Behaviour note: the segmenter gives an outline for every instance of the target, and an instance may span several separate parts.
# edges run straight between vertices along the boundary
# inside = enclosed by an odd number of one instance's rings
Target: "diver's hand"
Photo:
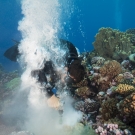
[[[60,106],[59,98],[58,98],[54,95],[52,96],[47,100],[48,106],[54,108],[58,109]]]

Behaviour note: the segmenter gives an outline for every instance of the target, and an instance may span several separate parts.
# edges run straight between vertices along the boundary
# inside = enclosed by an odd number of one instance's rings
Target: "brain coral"
[[[129,34],[125,32],[121,32],[118,30],[110,28],[106,28],[102,27],[104,28],[100,28],[98,33],[96,34],[95,39],[96,39],[93,43],[94,48],[96,52],[97,52],[99,56],[104,57],[106,59],[114,59],[119,61],[123,60],[130,55],[130,54],[135,52],[135,48],[131,42],[131,38],[133,34]]]
[[[107,76],[111,79],[118,75],[119,74],[120,74],[122,69],[121,68],[120,62],[119,64],[118,62],[114,60],[110,61],[109,60],[105,62],[103,66],[99,69],[99,71],[101,75],[101,76],[105,77],[103,76]]]

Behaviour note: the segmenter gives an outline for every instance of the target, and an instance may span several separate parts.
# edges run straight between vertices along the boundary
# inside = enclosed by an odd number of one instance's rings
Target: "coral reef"
[[[115,29],[110,28],[106,28],[102,27],[103,28],[100,28],[98,33],[97,33],[95,37],[95,41],[93,43],[94,48],[96,52],[97,52],[99,56],[104,57],[106,59],[114,59],[118,61],[123,60],[129,56],[130,54],[135,52],[135,47],[133,45],[130,40],[132,36],[132,34],[129,34],[125,32],[121,32]]]
[[[110,28],[101,28],[95,37],[95,41],[93,42],[94,50],[90,52],[85,52],[80,54],[81,63],[84,67],[85,71],[85,77],[78,83],[73,82],[70,84],[71,88],[71,92],[75,94],[71,95],[74,99],[72,104],[75,110],[82,114],[82,117],[76,125],[70,126],[64,125],[63,129],[65,135],[93,135],[97,134],[102,135],[135,135],[135,29],[130,29],[125,32],[121,32],[118,30]],[[4,71],[2,65],[0,65],[0,104],[10,95],[20,83],[20,79],[19,75],[17,71],[8,73]],[[1,104],[0,106],[0,114],[2,111]],[[21,132],[14,132],[14,134],[18,134]],[[69,90],[68,86],[64,86]],[[10,100],[5,103],[10,102]],[[26,132],[23,133],[26,134]]]
[[[115,90],[115,92],[120,93],[118,94],[126,95],[126,96],[132,93],[133,92],[135,92],[135,90],[134,86],[126,84],[119,84]]]
[[[115,85],[116,85],[116,84],[115,80],[114,80],[116,76],[118,76],[121,72],[122,71],[120,63],[114,60],[107,60],[109,61],[105,61],[103,65],[104,66],[102,66],[95,70],[95,67],[93,67],[93,70],[97,72],[100,72],[98,73],[93,73],[91,77],[90,75],[89,78],[93,84],[95,84],[99,90],[100,91],[106,91],[110,86]]]
[[[91,63],[93,67],[99,67],[103,65],[105,61],[106,60],[102,57],[96,56],[91,59]]]
[[[131,29],[127,29],[126,32],[126,33],[130,34],[134,34],[135,36],[135,28],[129,28]]]
[[[119,74],[120,74],[122,69],[121,68],[120,63],[116,62],[118,61],[113,60],[111,61],[106,61],[103,66],[99,69],[99,71],[101,75],[101,76],[105,77],[106,76],[110,78],[111,79],[118,75]]]
[[[109,123],[116,124],[117,124],[120,130],[121,129],[122,130],[127,129],[133,132],[133,128],[132,128],[129,126],[128,126],[123,122],[119,119],[117,118],[113,118],[115,119],[110,119],[104,123],[107,124],[111,124]]]
[[[114,79],[114,81],[118,84],[124,81],[124,77],[123,74],[121,74],[117,75]]]
[[[100,111],[103,119],[106,121],[112,118],[116,117],[117,113],[118,113],[118,109],[117,109],[116,105],[118,102],[116,99],[112,98],[113,99],[109,99],[103,102],[101,105]]]
[[[95,128],[95,132],[101,135],[132,135],[132,133],[127,129],[122,130],[117,126],[119,125],[115,124],[109,123],[111,124],[103,124],[105,125],[101,127],[100,125],[96,130]]]
[[[85,86],[86,87],[81,87],[75,90],[75,92],[78,96],[86,98],[87,97],[94,94],[95,93],[91,91],[89,87]]]
[[[99,103],[95,101],[88,99],[84,100],[86,101],[80,101],[76,102],[74,106],[75,106],[75,109],[79,110],[87,114],[92,113],[94,113],[98,111],[99,107]]]
[[[88,81],[87,78],[84,78],[83,80],[78,83],[71,85],[74,87],[84,87],[88,85]]]
[[[123,119],[124,122],[129,123],[135,128],[135,92],[125,98],[124,100],[120,101],[117,105],[117,107],[120,113],[120,115]]]

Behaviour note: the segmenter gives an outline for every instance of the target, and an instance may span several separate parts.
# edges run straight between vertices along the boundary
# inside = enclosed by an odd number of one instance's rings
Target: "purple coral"
[[[118,124],[114,124],[110,123],[111,124],[105,124],[102,126],[98,126],[96,130],[95,128],[95,132],[98,134],[103,135],[132,135],[132,133],[127,129],[123,130],[119,129]]]

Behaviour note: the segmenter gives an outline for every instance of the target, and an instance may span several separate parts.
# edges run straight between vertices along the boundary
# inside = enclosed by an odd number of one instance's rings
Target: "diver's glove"
[[[47,101],[49,107],[50,107],[54,108],[59,109],[60,105],[60,103],[59,98],[58,98],[54,95],[52,95]]]

